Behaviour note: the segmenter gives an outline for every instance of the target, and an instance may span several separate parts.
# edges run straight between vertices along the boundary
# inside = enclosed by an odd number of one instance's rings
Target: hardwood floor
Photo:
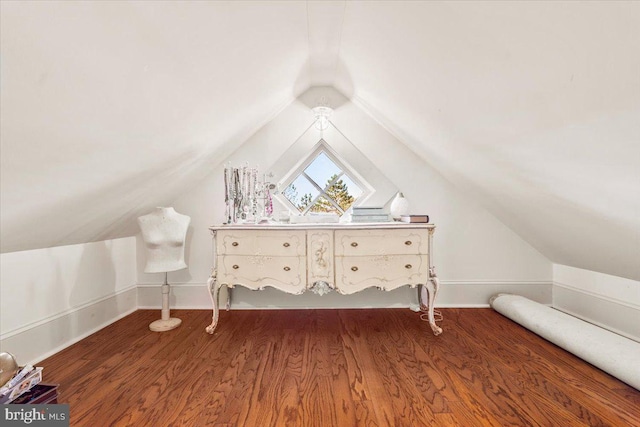
[[[436,338],[418,314],[405,309],[352,310],[223,311],[215,336],[205,334],[204,327],[209,324],[211,312],[200,310],[175,310],[171,314],[184,320],[178,329],[160,334],[148,331],[148,324],[159,316],[159,311],[140,310],[40,363],[46,382],[60,383],[60,403],[69,403],[72,426],[324,426],[640,426],[640,392],[526,330],[490,309],[442,309],[444,333]]]

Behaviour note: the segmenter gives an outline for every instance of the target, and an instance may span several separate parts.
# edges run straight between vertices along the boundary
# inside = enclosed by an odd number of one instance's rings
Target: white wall
[[[553,307],[557,309],[632,339],[640,342],[640,282],[624,278],[558,264],[553,264]]]
[[[134,236],[113,240],[0,254],[0,349],[14,354],[21,364],[34,363],[50,355],[134,311],[137,307],[136,284],[136,241]]]
[[[356,106],[348,101],[336,108],[331,121],[371,163],[402,191],[409,200],[413,213],[428,213],[437,227],[434,240],[434,264],[444,286],[437,302],[441,306],[488,306],[488,297],[497,292],[517,292],[543,303],[551,304],[552,266],[548,260],[465,194],[461,193],[438,173]],[[211,270],[212,242],[208,227],[224,221],[223,163],[258,165],[267,173],[270,169],[314,120],[309,107],[298,100],[289,106],[271,122],[261,129],[228,158],[222,159],[212,166],[212,172],[202,183],[188,192],[174,203],[175,210],[192,217],[193,234],[187,242],[188,270],[174,273],[174,289],[180,286],[204,286]],[[280,293],[274,296],[271,292],[253,292],[237,287],[233,299],[235,308],[319,307],[332,306],[329,298],[318,298],[314,295],[291,296]],[[375,292],[364,292],[354,296],[343,303],[350,307],[385,306],[410,306],[416,302],[416,293],[407,291],[388,294],[383,299]],[[161,283],[161,278],[151,278],[138,275],[142,282]],[[366,179],[367,171],[360,171]],[[211,303],[204,299],[205,306]]]

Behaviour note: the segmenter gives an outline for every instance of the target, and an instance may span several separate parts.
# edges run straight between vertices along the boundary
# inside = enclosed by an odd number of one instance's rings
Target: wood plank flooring
[[[160,334],[148,331],[148,324],[159,316],[159,310],[140,310],[38,364],[44,367],[44,382],[60,383],[60,403],[69,403],[72,426],[249,426],[332,427],[381,426],[640,426],[640,392],[512,322],[491,309],[442,309],[444,333],[436,338],[418,315],[406,309],[380,309],[372,310],[286,310],[221,312],[220,325],[213,337],[203,331],[210,321],[210,310],[174,310],[171,314],[184,320],[178,329]]]

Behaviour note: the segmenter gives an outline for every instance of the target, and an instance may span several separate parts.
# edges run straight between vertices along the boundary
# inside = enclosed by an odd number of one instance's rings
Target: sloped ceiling
[[[135,217],[154,206],[170,203],[311,85],[332,85],[369,113],[419,155],[553,261],[640,280],[640,2],[150,2],[1,2],[1,218],[3,252],[112,238],[136,233]]]
[[[137,233],[136,216],[156,206],[168,204],[207,172],[212,164],[222,160],[248,137],[294,99],[298,91],[308,86],[308,45],[306,4],[285,2],[109,2],[1,2],[2,84],[1,126],[2,154],[2,252],[98,240]]]

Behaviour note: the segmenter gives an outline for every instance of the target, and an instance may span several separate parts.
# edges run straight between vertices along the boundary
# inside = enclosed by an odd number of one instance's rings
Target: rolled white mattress
[[[640,391],[640,343],[622,336],[521,296],[509,294],[496,294],[490,300],[490,304],[493,309],[549,341],[568,351],[617,378]]]

